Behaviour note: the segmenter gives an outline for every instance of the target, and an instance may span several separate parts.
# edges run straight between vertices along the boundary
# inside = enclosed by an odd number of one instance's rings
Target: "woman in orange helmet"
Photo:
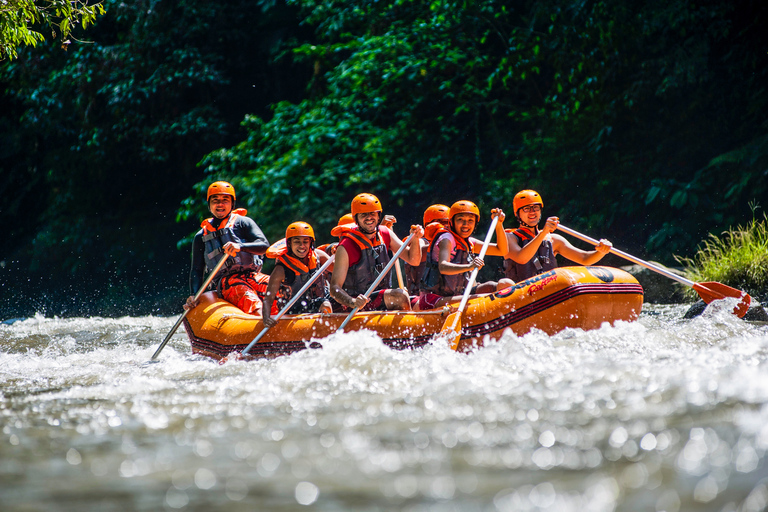
[[[376,196],[366,193],[356,195],[351,204],[351,211],[356,227],[345,231],[337,247],[330,287],[330,292],[334,311],[347,311],[357,307],[362,310],[411,310],[408,294],[403,289],[387,289],[388,284],[384,278],[370,297],[365,297],[365,293],[390,260],[389,251],[397,252],[404,243],[388,227],[381,225],[384,219],[382,205]],[[417,266],[420,258],[420,247],[418,243],[411,243],[401,257],[408,263]],[[423,233],[423,229],[420,225],[411,226],[411,233],[415,233],[415,237],[420,237]]]
[[[562,236],[554,233],[559,223],[559,217],[549,217],[541,231],[538,227],[542,217],[543,207],[543,198],[534,190],[522,190],[516,194],[513,200],[513,209],[520,225],[518,229],[510,230],[507,234],[509,251],[504,262],[505,277],[520,282],[557,267],[556,255],[560,254],[564,257],[580,265],[591,265],[597,262],[610,251],[612,243],[602,238],[594,251],[584,251],[573,246]]]
[[[480,252],[483,242],[471,237],[479,221],[480,215],[478,207],[470,201],[462,200],[453,204],[449,211],[450,224],[436,233],[428,251],[425,271],[420,283],[420,295],[418,305],[419,310],[438,308],[450,303],[460,301],[469,280],[469,274],[473,269],[484,267],[484,260],[473,256]],[[490,216],[499,218],[496,228],[497,244],[489,244],[486,254],[494,256],[504,256],[508,251],[507,241],[503,226],[504,212],[500,209],[493,209]],[[473,288],[472,293],[490,293],[514,285],[513,281],[502,279],[499,283],[491,281],[480,284]]]
[[[276,259],[275,267],[270,275],[268,287],[263,303],[262,314],[264,323],[269,329],[277,323],[271,318],[272,306],[281,289],[281,285],[285,284],[290,291],[284,299],[288,300],[304,286],[312,277],[320,266],[328,260],[329,256],[324,252],[314,248],[315,237],[313,228],[307,222],[294,222],[287,227],[285,239],[273,244],[267,252],[267,256]],[[327,283],[325,277],[319,277],[315,282],[291,308],[287,314],[316,313],[316,312],[331,313],[331,308]]]
[[[258,315],[261,310],[261,298],[266,290],[267,276],[260,273],[262,262],[261,257],[270,245],[257,224],[248,216],[246,209],[234,209],[236,195],[234,187],[229,182],[217,181],[209,186],[207,192],[208,207],[213,217],[202,222],[201,229],[194,237],[192,248],[192,265],[190,273],[190,287],[193,294],[203,285],[205,273],[212,271],[226,253],[229,257],[224,267],[214,279],[212,283],[224,299],[234,304],[245,312]],[[194,308],[198,303],[191,294],[184,306],[186,310]]]

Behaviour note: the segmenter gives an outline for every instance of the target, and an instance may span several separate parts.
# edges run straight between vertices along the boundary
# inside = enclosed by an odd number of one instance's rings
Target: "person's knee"
[[[408,295],[404,290],[399,288],[395,289],[386,290],[384,299],[387,301],[387,307],[392,309],[407,310],[411,309],[410,299]]]
[[[491,293],[497,291],[497,282],[490,281],[481,284],[476,287],[475,293],[481,294],[482,293]]]
[[[508,278],[502,278],[498,283],[496,290],[498,291],[514,286],[516,283],[512,280]]]

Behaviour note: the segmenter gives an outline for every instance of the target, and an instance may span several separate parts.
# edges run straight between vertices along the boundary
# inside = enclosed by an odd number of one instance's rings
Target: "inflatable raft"
[[[643,290],[634,277],[617,268],[594,267],[563,267],[539,275],[493,294],[478,295],[470,299],[462,319],[462,329],[458,350],[466,351],[498,338],[508,329],[521,336],[535,327],[551,335],[567,328],[595,329],[605,322],[637,320],[643,301]],[[194,352],[220,360],[233,352],[241,353],[263,328],[260,318],[244,313],[212,292],[202,295],[200,304],[185,317],[184,324]],[[366,329],[376,332],[388,346],[396,349],[417,348],[428,344],[441,329],[449,312],[445,310],[358,313],[347,326],[346,331]],[[347,315],[343,313],[325,314],[286,315],[251,348],[248,357],[270,358],[289,354],[309,348],[321,348],[323,338],[335,333]]]

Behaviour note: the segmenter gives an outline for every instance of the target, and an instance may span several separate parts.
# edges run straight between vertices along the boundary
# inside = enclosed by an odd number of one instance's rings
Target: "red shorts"
[[[436,302],[444,296],[428,292],[422,292],[418,299],[419,310],[423,311],[436,308]]]
[[[382,290],[374,291],[369,297],[369,302],[362,308],[358,311],[379,311],[386,310],[386,307],[384,303],[384,292],[387,290]],[[351,312],[353,309],[339,303],[333,299],[331,299],[332,307],[334,312]]]

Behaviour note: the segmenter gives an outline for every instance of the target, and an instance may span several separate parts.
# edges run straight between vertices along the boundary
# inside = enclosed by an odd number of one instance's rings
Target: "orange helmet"
[[[450,208],[448,206],[441,204],[434,204],[427,208],[428,209],[424,212],[423,223],[425,227],[432,222],[439,220],[449,220],[449,212]]]
[[[344,233],[350,229],[350,224],[353,228],[355,225],[354,216],[350,213],[342,216],[339,220],[337,225],[330,231],[331,235],[337,237],[341,237]]]
[[[207,201],[210,201],[211,195],[222,194],[226,194],[232,196],[233,203],[236,199],[235,188],[230,183],[223,181],[218,181],[213,183],[208,187],[207,194]]]
[[[348,213],[339,218],[337,226],[340,226],[348,224],[354,223],[354,218],[352,214]]]
[[[450,208],[449,213],[449,217],[452,221],[454,216],[461,213],[471,213],[476,215],[478,223],[480,219],[480,213],[478,208],[473,202],[466,200],[461,200],[454,203]]]
[[[378,198],[372,194],[366,193],[361,193],[354,197],[351,204],[351,213],[354,218],[358,213],[378,212],[383,212],[382,207]]]
[[[515,194],[513,201],[513,209],[516,216],[520,209],[528,205],[535,204],[540,204],[543,209],[543,200],[540,195],[536,191],[530,190],[523,190]]]
[[[294,222],[287,227],[285,237],[287,241],[290,237],[303,236],[310,237],[314,244],[315,238],[313,229],[308,223],[304,222]]]

